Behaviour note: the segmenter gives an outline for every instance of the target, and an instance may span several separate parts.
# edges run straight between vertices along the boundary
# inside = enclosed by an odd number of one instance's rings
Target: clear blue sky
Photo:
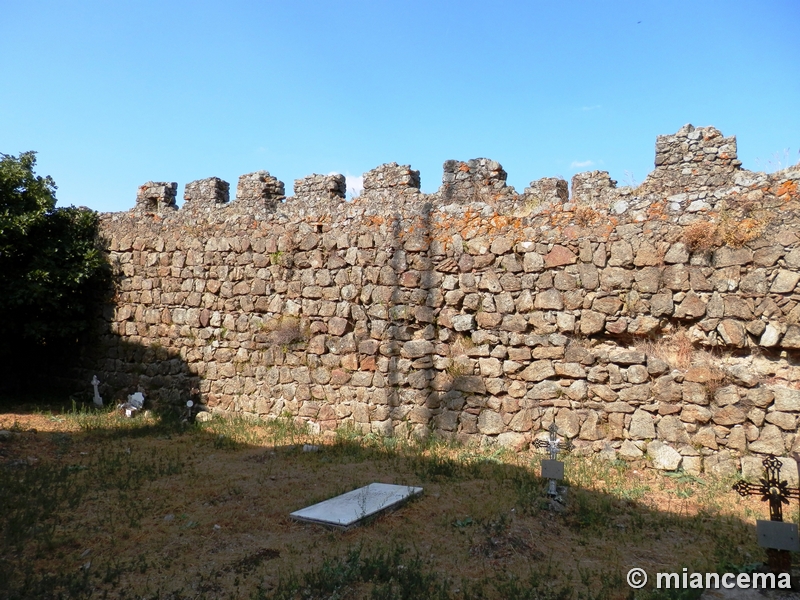
[[[137,187],[147,181],[178,181],[180,198],[186,182],[215,175],[229,181],[234,192],[238,175],[265,168],[284,182],[291,196],[294,179],[314,173],[342,172],[353,177],[391,160],[420,170],[423,192],[438,189],[444,160],[488,157],[499,161],[509,174],[508,181],[520,191],[533,179],[595,169],[606,170],[622,184],[642,180],[652,168],[656,134],[673,133],[684,124],[712,125],[737,138],[744,167],[762,171],[788,148],[790,165],[800,160],[800,9],[799,0],[689,0],[459,2],[415,1],[260,2],[0,0],[0,152],[38,151],[38,173],[55,177],[60,205],[85,205],[97,210],[127,210],[133,206]]]

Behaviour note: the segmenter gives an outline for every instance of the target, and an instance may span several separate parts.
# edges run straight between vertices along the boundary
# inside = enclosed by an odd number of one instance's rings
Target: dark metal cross
[[[767,564],[773,572],[784,572],[790,570],[791,564],[791,556],[788,549],[796,549],[797,539],[797,527],[792,524],[783,524],[782,506],[789,504],[789,500],[793,498],[800,499],[800,488],[790,488],[787,481],[781,479],[780,474],[782,463],[775,455],[770,455],[762,461],[765,469],[765,476],[759,480],[759,484],[753,484],[740,480],[732,488],[742,496],[760,495],[762,500],[769,502],[770,512],[770,521],[757,521],[757,532],[759,536],[759,544],[766,549],[768,560]],[[794,540],[790,543],[786,542],[787,531],[789,537]],[[769,524],[776,521],[775,525]]]
[[[558,428],[554,421],[549,428],[549,439],[545,440],[541,439],[537,439],[533,441],[533,446],[540,449],[546,449],[549,453],[549,457],[551,461],[555,461],[559,452],[569,452],[572,448],[572,442],[568,439],[562,442],[558,440]],[[551,497],[558,497],[556,479],[550,477],[548,493]]]
[[[762,495],[762,501],[769,502],[771,521],[783,521],[782,504],[788,505],[791,498],[800,499],[800,488],[789,488],[787,480],[780,479],[781,461],[773,455],[769,455],[763,462],[765,470],[765,477],[760,479],[758,484],[752,484],[742,480],[736,483],[732,488],[742,496],[753,495]]]

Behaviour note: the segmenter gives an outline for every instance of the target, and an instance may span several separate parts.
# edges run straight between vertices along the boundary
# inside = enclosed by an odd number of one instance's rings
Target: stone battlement
[[[612,209],[611,204],[625,199],[606,171],[581,172],[573,177],[570,195],[565,181],[548,178],[532,181],[521,195],[506,184],[507,174],[498,162],[483,157],[467,161],[447,160],[443,166],[442,185],[436,193],[425,195],[425,201],[435,204],[482,202],[493,204],[525,203],[534,200],[548,203],[573,201],[579,204],[605,207],[622,213],[626,208],[623,203]],[[655,148],[655,169],[638,189],[640,193],[664,193],[668,195],[693,194],[696,198],[703,192],[734,184],[734,175],[741,170],[735,137],[725,137],[715,128],[686,125],[673,135],[658,136]],[[274,212],[282,203],[289,211],[295,203],[306,214],[316,211],[326,213],[330,204],[344,199],[346,194],[345,178],[341,175],[313,175],[294,181],[294,197],[284,197],[284,184],[264,170],[240,176],[236,199],[229,203],[229,184],[215,177],[187,183],[184,198],[189,212],[219,208],[244,213],[260,214]],[[420,194],[420,174],[409,166],[389,162],[364,174],[364,196],[375,199],[401,193]],[[149,182],[140,188],[134,210],[139,213],[168,214],[178,209],[175,203],[177,183]]]

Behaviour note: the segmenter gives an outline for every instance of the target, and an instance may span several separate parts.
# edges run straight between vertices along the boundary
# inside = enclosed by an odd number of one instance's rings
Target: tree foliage
[[[18,344],[41,346],[72,342],[89,329],[106,292],[109,288],[109,271],[104,253],[98,243],[98,214],[86,208],[56,208],[55,184],[52,178],[34,174],[35,152],[24,152],[17,157],[0,153],[0,316],[0,347],[6,351]]]

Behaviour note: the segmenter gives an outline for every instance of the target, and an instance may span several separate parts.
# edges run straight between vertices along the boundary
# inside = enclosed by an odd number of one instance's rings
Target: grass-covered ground
[[[633,598],[624,576],[632,566],[644,568],[651,576],[658,571],[737,571],[766,559],[755,543],[754,518],[768,518],[767,507],[756,498],[741,499],[729,489],[733,481],[655,472],[644,463],[630,464],[576,456],[567,458],[568,502],[564,512],[553,511],[538,473],[540,453],[458,447],[438,441],[409,442],[343,432],[324,438],[309,437],[287,420],[254,423],[233,419],[186,426],[143,415],[129,420],[113,412],[17,410],[0,412],[0,428],[11,432],[0,444],[0,598],[506,598]],[[290,512],[375,481],[422,486],[425,494],[398,510],[346,533],[291,521]],[[637,598],[662,597],[647,589],[635,593]],[[797,505],[787,508],[787,517],[797,521]],[[318,451],[304,452],[303,444],[319,445]]]

